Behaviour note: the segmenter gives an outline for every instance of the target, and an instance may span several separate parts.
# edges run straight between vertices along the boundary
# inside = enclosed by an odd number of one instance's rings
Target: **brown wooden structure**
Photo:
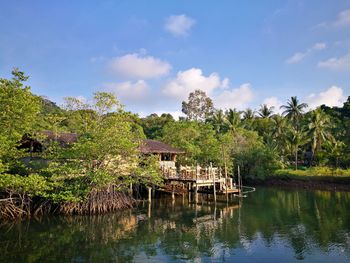
[[[178,154],[182,154],[185,152],[183,151],[175,148],[170,145],[167,144],[160,141],[154,140],[146,139],[141,143],[140,148],[141,153],[146,154],[151,154],[156,155],[158,156],[161,169],[176,169],[175,162],[176,164],[176,158]]]

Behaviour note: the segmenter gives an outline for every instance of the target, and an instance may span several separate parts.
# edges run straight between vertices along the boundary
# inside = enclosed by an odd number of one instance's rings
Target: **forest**
[[[350,177],[350,95],[342,107],[328,107],[324,105],[312,110],[296,97],[292,97],[281,107],[283,114],[277,114],[277,109],[262,104],[258,110],[248,109],[241,111],[234,109],[221,110],[216,108],[212,100],[199,88],[190,94],[187,101],[182,102],[182,112],[186,116],[176,120],[167,112],[161,115],[153,114],[143,118],[133,113],[125,111],[124,107],[112,93],[98,92],[87,102],[71,97],[65,98],[65,105],[59,106],[45,98],[32,93],[30,87],[24,84],[29,78],[18,69],[13,69],[11,80],[0,77],[0,216],[9,217],[41,214],[53,210],[68,214],[99,213],[131,206],[133,201],[127,192],[131,184],[139,184],[153,186],[161,185],[163,180],[155,157],[141,155],[138,149],[141,142],[145,138],[163,141],[186,152],[178,158],[178,165],[203,165],[228,166],[229,173],[233,178],[238,164],[245,180],[264,180],[271,177],[290,175],[295,177],[309,175],[346,178]],[[55,137],[60,133],[76,133],[77,141],[63,146],[59,141],[46,138],[44,131],[50,131]],[[43,142],[44,151],[32,151],[32,145],[28,148],[20,147],[27,140]]]

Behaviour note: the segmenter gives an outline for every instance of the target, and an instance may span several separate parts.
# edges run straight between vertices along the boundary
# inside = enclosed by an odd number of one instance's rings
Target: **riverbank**
[[[250,180],[249,183],[255,185],[292,188],[316,190],[343,191],[350,191],[350,170],[338,169],[331,169],[327,167],[315,167],[311,168],[300,170],[285,169],[277,170],[271,175],[267,176],[264,180]]]

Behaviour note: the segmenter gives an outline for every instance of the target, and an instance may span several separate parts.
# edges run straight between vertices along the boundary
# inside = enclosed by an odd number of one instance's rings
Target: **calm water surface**
[[[141,204],[135,209],[102,216],[68,217],[55,216],[18,223],[7,224],[0,227],[0,262],[185,262],[295,262],[299,261],[312,262],[350,262],[350,193],[339,193],[320,191],[302,191],[259,188],[241,201],[237,198],[214,205],[208,201],[206,195],[202,195],[197,206],[189,201],[188,196],[178,197],[174,202],[166,197],[154,200],[151,205],[147,203]]]

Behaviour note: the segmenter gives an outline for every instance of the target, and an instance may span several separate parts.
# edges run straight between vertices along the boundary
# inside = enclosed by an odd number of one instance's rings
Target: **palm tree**
[[[255,118],[255,111],[249,108],[247,108],[243,113],[243,119],[246,120],[250,120]]]
[[[311,138],[311,146],[313,157],[317,151],[321,149],[323,143],[327,141],[332,139],[332,136],[328,131],[331,126],[331,124],[329,116],[324,113],[320,108],[318,108],[311,113],[311,116],[309,120],[309,134]]]
[[[285,148],[286,142],[286,135],[288,132],[290,128],[290,127],[287,122],[287,119],[282,117],[281,115],[274,115],[272,118],[272,124],[273,128],[272,133],[272,137],[277,143],[281,153],[282,153],[283,156],[286,150]]]
[[[213,115],[209,120],[210,124],[211,122],[213,126],[217,134],[218,134],[224,129],[225,123],[225,117],[223,112],[220,108],[220,110],[216,110],[213,114]]]
[[[308,139],[307,132],[305,131],[294,128],[292,128],[287,136],[287,140],[290,146],[290,149],[295,159],[295,170],[297,170],[298,166],[298,152],[300,147],[304,145],[309,141]]]
[[[296,96],[292,96],[289,102],[288,100],[287,103],[288,104],[280,106],[282,107],[280,108],[285,110],[284,111],[282,114],[290,119],[297,125],[299,120],[303,114],[304,113],[304,109],[308,107],[309,106],[305,103],[299,103],[299,101]]]
[[[268,107],[267,104],[263,104],[263,106],[262,104],[258,112],[258,114],[261,116],[259,117],[265,118],[269,118],[273,113],[273,111],[274,107]]]
[[[225,114],[225,121],[230,131],[234,132],[238,129],[237,128],[241,126],[241,121],[240,112],[237,112],[236,109],[229,109]]]
[[[345,144],[342,142],[334,139],[330,141],[327,141],[326,144],[327,148],[330,158],[335,160],[335,167],[337,170],[339,160],[342,156],[344,152]]]

